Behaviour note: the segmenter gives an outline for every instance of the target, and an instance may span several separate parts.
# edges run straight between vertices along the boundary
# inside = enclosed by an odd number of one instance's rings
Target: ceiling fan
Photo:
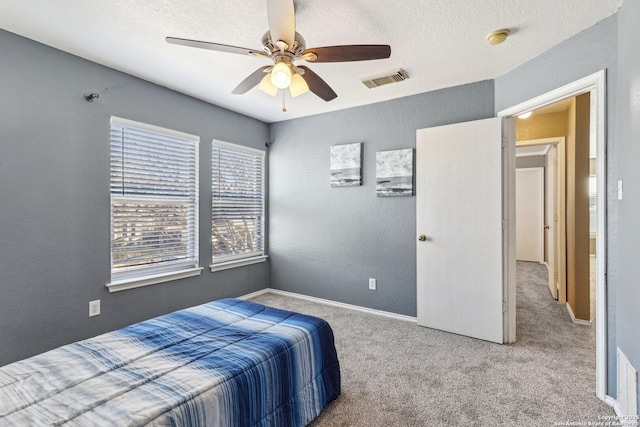
[[[262,38],[262,49],[258,50],[215,43],[171,37],[165,38],[168,43],[223,52],[247,55],[271,59],[274,65],[261,67],[250,75],[233,90],[232,94],[243,94],[258,85],[259,89],[275,97],[280,89],[288,88],[293,98],[308,91],[310,91],[327,102],[334,99],[338,96],[325,81],[307,67],[294,65],[294,61],[323,62],[336,62],[359,61],[389,58],[391,53],[390,45],[347,45],[322,47],[306,49],[305,39],[295,29],[295,13],[293,0],[267,0],[267,10],[269,29]]]

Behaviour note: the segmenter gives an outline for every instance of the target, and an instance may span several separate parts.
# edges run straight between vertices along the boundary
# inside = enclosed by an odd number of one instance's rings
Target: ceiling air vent
[[[380,86],[392,83],[396,83],[408,79],[408,75],[407,72],[401,69],[397,69],[392,71],[381,74],[376,75],[363,78],[360,79],[364,85],[371,89]]]

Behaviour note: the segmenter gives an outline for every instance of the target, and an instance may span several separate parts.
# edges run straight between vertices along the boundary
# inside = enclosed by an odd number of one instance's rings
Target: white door
[[[543,263],[544,257],[544,168],[539,167],[516,169],[516,259],[522,261],[530,261]]]
[[[417,320],[419,325],[503,344],[503,253],[502,118],[483,120],[418,130],[416,154],[417,223]]]
[[[549,274],[549,288],[554,299],[558,300],[558,288],[556,283],[558,275],[557,270],[558,263],[557,262],[556,245],[558,240],[556,234],[558,232],[557,221],[557,177],[558,173],[557,156],[557,146],[553,145],[546,156],[545,185],[545,209],[546,213],[545,226],[545,242],[547,254],[546,258]]]

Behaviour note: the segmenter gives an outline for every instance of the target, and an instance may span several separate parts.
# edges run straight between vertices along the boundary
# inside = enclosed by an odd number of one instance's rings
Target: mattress
[[[319,318],[268,307],[253,302],[234,299],[225,299],[178,311],[50,351],[0,368],[0,426],[26,426],[49,425],[82,426],[304,426],[314,419],[326,405],[340,395],[340,371],[331,328],[327,322]]]

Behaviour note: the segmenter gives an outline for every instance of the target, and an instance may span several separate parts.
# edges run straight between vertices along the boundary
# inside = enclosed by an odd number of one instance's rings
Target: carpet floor
[[[336,426],[551,426],[561,423],[597,423],[604,416],[614,416],[613,409],[595,397],[595,326],[576,325],[571,322],[566,309],[553,300],[547,287],[547,271],[545,266],[535,263],[517,262],[517,343],[508,345],[499,345],[422,327],[413,323],[274,294],[265,294],[252,299],[262,304],[322,317],[332,326],[342,373],[342,394],[323,411],[310,425],[315,427]]]

